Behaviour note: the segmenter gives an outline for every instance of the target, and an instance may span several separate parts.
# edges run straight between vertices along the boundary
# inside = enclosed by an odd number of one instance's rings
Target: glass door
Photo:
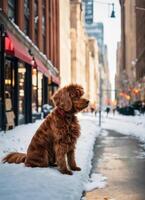
[[[12,99],[13,88],[14,84],[14,71],[13,69],[11,60],[6,59],[5,64],[5,93],[7,96],[8,94],[11,99]]]
[[[25,71],[26,73],[25,65],[22,63],[18,63],[18,84],[19,84],[18,88],[19,86],[18,91],[19,91],[18,96],[18,124],[24,124],[25,122]]]

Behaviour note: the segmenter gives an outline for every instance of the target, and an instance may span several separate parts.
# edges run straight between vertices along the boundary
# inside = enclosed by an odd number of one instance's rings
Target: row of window
[[[32,68],[32,113],[39,112],[41,112],[42,104],[42,73],[37,71],[37,69],[33,68]],[[18,62],[18,103],[19,112],[18,121],[19,124],[23,124],[24,123],[25,105],[24,107],[25,99],[25,85],[26,79],[25,75],[26,71],[25,64],[21,62]],[[11,99],[13,100],[14,98],[14,90],[13,92],[16,83],[15,82],[16,79],[15,74],[15,67],[11,61],[11,59],[7,59],[5,63],[5,91],[9,94]],[[29,102],[27,103],[31,103],[31,102]]]
[[[29,31],[30,23],[30,12],[31,12],[30,8],[30,4],[31,0],[24,0],[24,28],[23,32],[27,35],[29,36],[30,30]],[[13,22],[17,23],[16,20],[17,13],[17,9],[16,4],[17,6],[17,0],[8,0],[8,16]],[[34,41],[37,46],[38,42],[38,10],[38,0],[35,0],[34,3],[34,21],[35,37],[35,41]],[[46,11],[45,0],[43,0],[42,3],[42,29],[43,45],[43,52],[45,53],[45,31],[46,15]]]

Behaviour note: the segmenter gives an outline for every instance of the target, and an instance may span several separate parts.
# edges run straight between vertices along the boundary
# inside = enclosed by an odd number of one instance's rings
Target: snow
[[[107,184],[106,179],[107,181],[107,177],[106,177],[101,174],[97,173],[93,173],[89,179],[88,183],[85,185],[85,191],[91,191],[97,188],[101,188],[100,189],[104,188]]]
[[[113,130],[123,134],[133,136],[137,138],[142,142],[145,143],[145,115],[135,116],[128,116],[120,115],[116,113],[116,114],[114,117],[111,113],[108,117],[105,117],[105,114],[102,118],[102,128],[105,129]]]
[[[17,200],[32,199],[38,200],[42,199],[57,200],[80,200],[81,196],[84,189],[84,183],[87,182],[89,174],[91,167],[91,161],[93,154],[93,147],[95,140],[96,136],[99,135],[100,130],[98,127],[96,119],[94,117],[79,115],[80,122],[81,128],[81,135],[78,141],[76,151],[76,156],[77,164],[83,169],[79,172],[74,172],[73,176],[64,175],[59,172],[56,168],[28,168],[23,165],[25,164],[0,164],[0,195],[1,199],[6,200]],[[38,121],[32,124],[19,126],[12,130],[5,132],[0,132],[0,159],[4,156],[9,152],[16,151],[21,152],[25,152],[36,129],[38,128],[42,121]]]
[[[98,116],[96,117],[92,114],[82,114],[78,115],[80,121],[81,129],[81,135],[77,142],[76,153],[76,158],[77,164],[83,169],[79,172],[73,172],[73,176],[64,175],[59,172],[57,168],[28,168],[21,164],[18,165],[14,164],[6,164],[0,163],[0,199],[5,200],[20,200],[28,199],[43,200],[47,199],[52,200],[80,200],[83,190],[89,191],[97,188],[102,188],[106,186],[107,182],[107,177],[105,177],[101,174],[96,173],[91,175],[89,179],[89,174],[92,166],[91,164],[91,160],[93,156],[93,148],[95,141],[96,137],[101,136],[105,137],[109,134],[107,130],[113,130],[119,132],[128,136],[135,137],[141,141],[141,145],[145,148],[145,116],[141,115],[133,116],[123,116],[116,113],[115,115],[111,114],[107,117],[106,114],[102,113],[102,126],[101,130],[98,126]],[[0,132],[0,160],[8,153],[14,151],[22,152],[26,152],[28,146],[32,137],[36,130],[42,122],[42,119],[32,124],[24,125],[19,126],[12,130],[5,132]],[[137,155],[138,159],[142,159],[145,155],[143,150]],[[97,162],[102,162],[101,159]]]

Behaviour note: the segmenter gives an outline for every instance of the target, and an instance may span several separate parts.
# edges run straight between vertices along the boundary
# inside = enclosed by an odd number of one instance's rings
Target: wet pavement
[[[100,173],[107,177],[107,186],[102,189],[96,189],[86,194],[86,200],[145,200],[145,150],[143,144],[134,138],[130,136],[126,136],[116,132],[107,130],[109,134],[106,136],[101,136],[97,138],[95,147],[94,151],[95,151],[93,163],[92,173]]]

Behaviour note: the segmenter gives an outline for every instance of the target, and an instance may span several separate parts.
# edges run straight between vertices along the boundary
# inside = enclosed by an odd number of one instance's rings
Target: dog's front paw
[[[74,171],[81,171],[81,168],[76,166],[77,167],[72,167],[70,168]]]
[[[73,175],[72,171],[68,170],[60,170],[60,171],[62,174]]]

